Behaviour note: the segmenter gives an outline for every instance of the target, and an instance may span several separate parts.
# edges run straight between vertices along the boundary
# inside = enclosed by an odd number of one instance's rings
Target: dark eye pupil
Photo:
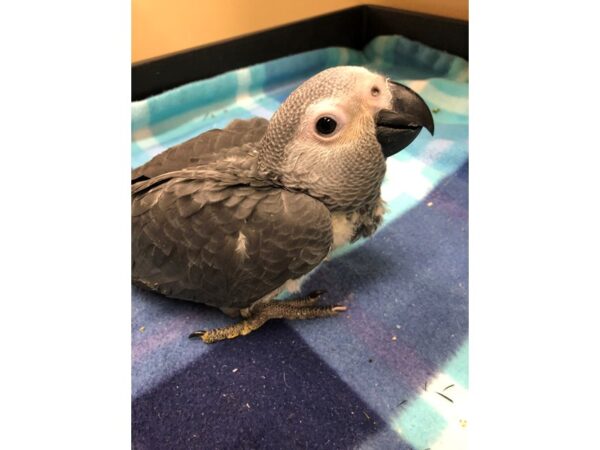
[[[328,135],[334,132],[336,128],[337,124],[335,120],[329,117],[323,117],[318,120],[316,124],[316,128],[319,133],[323,135]]]

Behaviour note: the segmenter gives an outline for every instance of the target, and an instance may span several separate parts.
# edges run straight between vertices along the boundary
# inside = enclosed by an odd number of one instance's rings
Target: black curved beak
[[[381,109],[375,117],[376,135],[385,157],[391,156],[408,146],[418,135],[424,126],[433,136],[434,130],[433,116],[423,99],[415,92],[408,87],[390,80],[387,80],[393,96],[393,109]]]

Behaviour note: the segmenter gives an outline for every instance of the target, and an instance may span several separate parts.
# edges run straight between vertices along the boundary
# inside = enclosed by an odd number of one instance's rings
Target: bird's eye
[[[325,116],[319,119],[316,124],[316,129],[319,134],[324,135],[330,135],[335,131],[337,126],[337,122],[333,118]]]
[[[371,92],[372,96],[378,96],[380,93],[380,89],[376,86],[375,86],[371,88]]]

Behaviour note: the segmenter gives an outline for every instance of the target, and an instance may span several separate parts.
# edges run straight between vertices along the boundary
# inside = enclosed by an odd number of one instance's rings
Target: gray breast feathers
[[[255,187],[240,185],[234,186],[212,179],[168,178],[161,183],[142,189],[134,189],[132,200],[132,270],[134,282],[168,296],[199,302],[218,307],[243,308],[278,288],[291,279],[299,278],[317,266],[327,255],[332,245],[331,215],[324,205],[306,195],[266,186]]]

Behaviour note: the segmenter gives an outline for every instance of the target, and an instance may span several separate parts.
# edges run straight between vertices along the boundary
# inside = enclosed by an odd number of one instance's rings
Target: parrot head
[[[272,117],[265,135],[259,144],[259,167],[287,188],[304,191],[320,199],[332,210],[350,210],[358,208],[378,197],[385,170],[385,159],[406,147],[415,139],[424,126],[433,135],[434,127],[432,114],[422,98],[409,88],[361,67],[341,66],[324,70],[303,83],[289,96]]]

